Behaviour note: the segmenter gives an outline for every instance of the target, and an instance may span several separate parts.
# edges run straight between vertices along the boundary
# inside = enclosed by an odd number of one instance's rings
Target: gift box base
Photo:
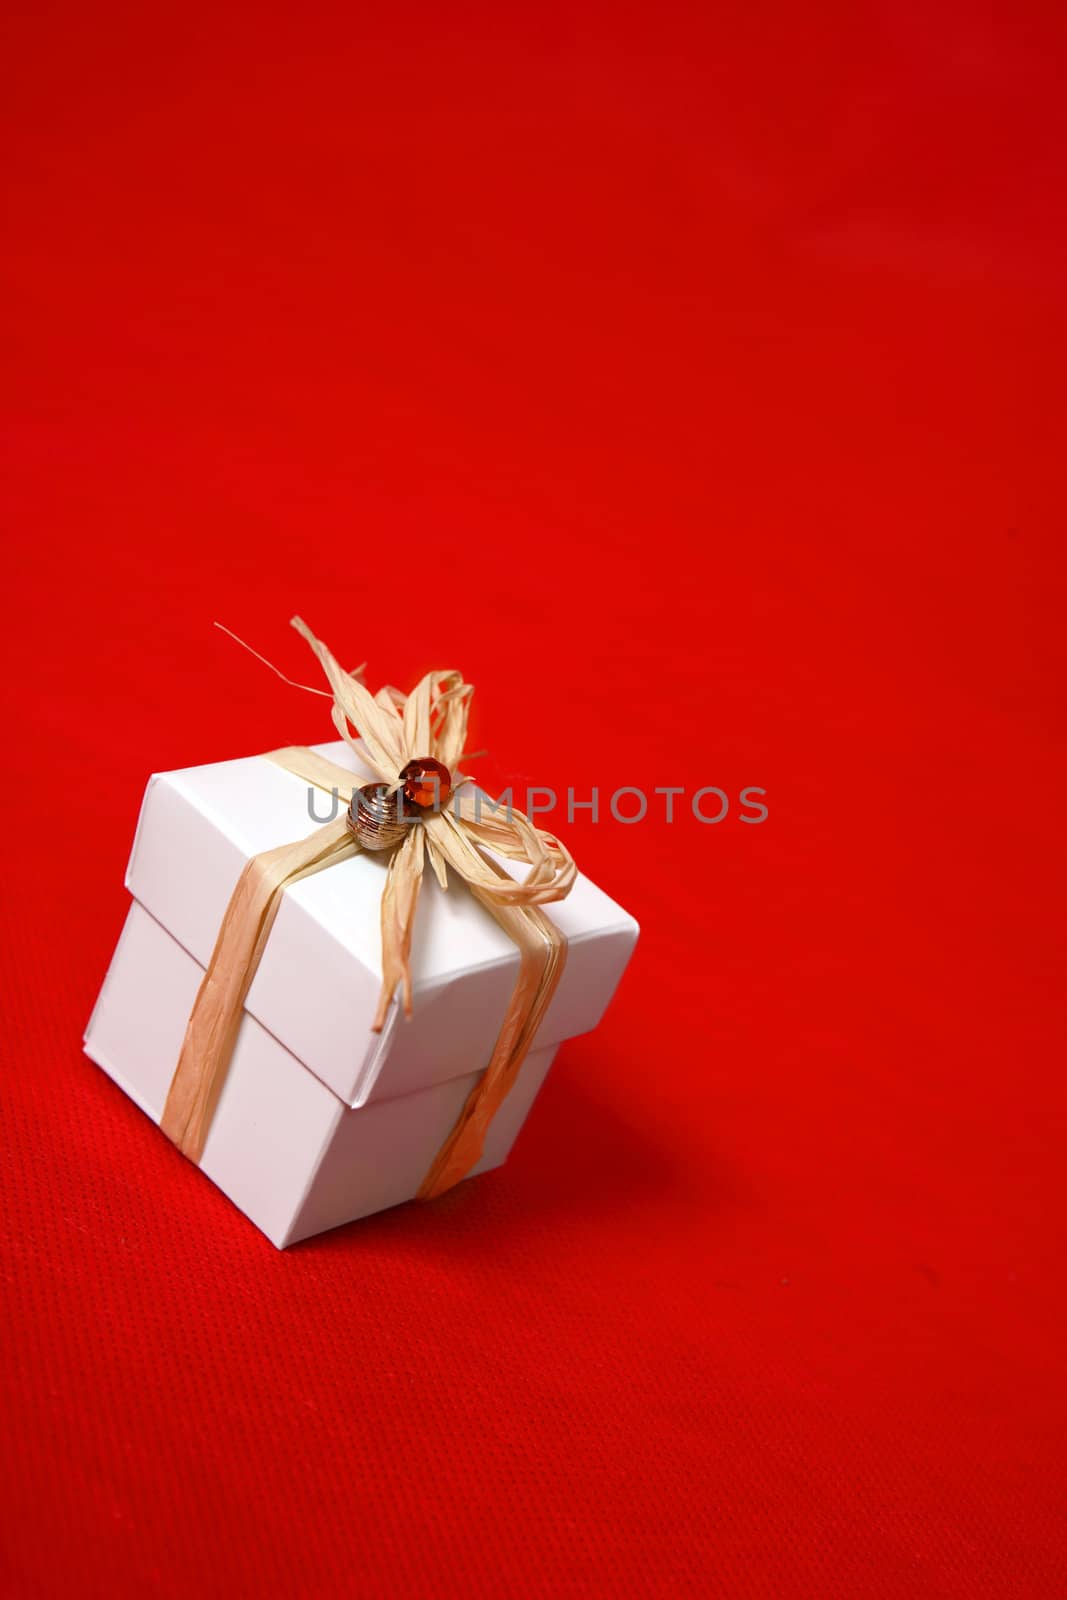
[[[479,1071],[416,1091],[354,1107],[346,1104],[246,1012],[199,1167],[278,1248],[413,1198],[479,1077]],[[158,1124],[195,996],[203,975],[200,965],[136,901],[132,906],[85,1037],[85,1052]],[[556,1054],[553,1045],[529,1053],[516,1083],[490,1126],[482,1158],[471,1177],[503,1163]]]

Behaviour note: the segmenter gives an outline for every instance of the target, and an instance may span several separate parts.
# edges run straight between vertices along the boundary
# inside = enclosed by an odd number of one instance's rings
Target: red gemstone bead
[[[451,776],[447,768],[440,762],[432,758],[419,758],[408,763],[400,773],[405,799],[417,808],[438,810],[447,804],[452,791]]]

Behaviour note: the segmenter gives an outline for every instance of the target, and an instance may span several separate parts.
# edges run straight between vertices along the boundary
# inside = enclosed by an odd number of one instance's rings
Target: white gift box
[[[395,1003],[380,1035],[370,1031],[380,984],[380,903],[387,862],[378,854],[360,853],[287,887],[246,1002],[237,1042],[200,1162],[201,1168],[278,1247],[413,1198],[491,1055],[520,966],[516,946],[453,873],[446,893],[428,872],[421,887],[412,943],[413,1016],[406,1020]],[[157,1124],[160,1120],[194,1000],[237,878],[250,856],[308,835],[329,815],[330,797],[267,759],[253,757],[152,776],[146,790],[126,878],[133,903],[85,1036],[85,1050]],[[473,1176],[504,1162],[561,1041],[596,1028],[630,957],[639,930],[633,918],[581,874],[568,897],[543,909],[569,941],[564,974],[514,1086],[493,1121]],[[362,783],[375,778],[343,741],[313,747]]]

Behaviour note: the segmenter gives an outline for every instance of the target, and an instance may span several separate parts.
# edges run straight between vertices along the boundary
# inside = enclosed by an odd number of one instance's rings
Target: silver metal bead
[[[387,784],[373,783],[354,791],[347,816],[348,828],[362,848],[371,851],[379,851],[392,848],[404,838],[407,826],[415,825],[412,820],[404,821],[399,818],[400,793],[389,794]]]

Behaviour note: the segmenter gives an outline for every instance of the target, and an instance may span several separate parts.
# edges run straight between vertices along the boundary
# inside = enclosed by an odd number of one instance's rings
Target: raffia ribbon
[[[381,905],[383,979],[373,1028],[379,1032],[399,988],[405,1015],[412,1009],[410,950],[414,914],[426,858],[444,889],[450,866],[514,942],[520,953],[520,972],[490,1060],[421,1184],[417,1198],[429,1199],[458,1183],[480,1159],[487,1130],[516,1079],[561,977],[566,957],[566,939],[539,907],[567,896],[578,872],[566,847],[515,809],[482,815],[460,786],[456,802],[412,825],[390,859]],[[354,854],[358,848],[342,816],[303,839],[249,858],[234,889],[192,1010],[161,1120],[162,1131],[193,1161],[199,1163],[236,1041],[245,1003],[285,888]],[[472,688],[454,671],[428,673],[408,696],[388,686],[373,696],[354,674],[345,671],[298,617],[291,624],[307,640],[324,669],[333,696],[332,719],[344,739],[387,785],[396,785],[407,762],[431,755],[456,775],[465,744]],[[268,753],[267,758],[317,787],[345,794],[354,786],[354,774],[309,749],[293,747]],[[526,878],[516,882],[487,852],[527,864]]]

